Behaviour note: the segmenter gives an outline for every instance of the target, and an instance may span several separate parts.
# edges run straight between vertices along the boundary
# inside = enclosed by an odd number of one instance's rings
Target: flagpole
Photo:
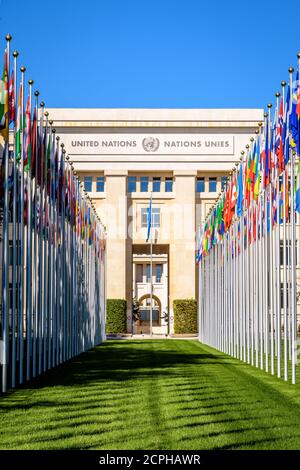
[[[24,278],[25,280],[24,271],[24,77],[26,69],[23,65],[20,69],[21,73],[22,94],[21,99],[21,124],[20,122],[21,130],[21,134],[20,138],[21,146],[20,171],[21,175],[21,182],[20,193],[21,197],[20,212],[20,219],[19,223],[21,227],[20,240],[21,249],[20,262],[20,330],[20,334],[19,338],[20,342],[20,365],[19,369],[20,375],[20,384],[24,383],[23,382],[23,363],[24,341]]]
[[[18,306],[16,305],[17,295],[18,278],[16,276],[18,263],[17,248],[17,203],[17,190],[18,182],[17,177],[16,144],[15,146],[16,138],[16,112],[17,114],[16,106],[17,84],[17,63],[18,51],[13,51],[14,63],[14,85],[13,83],[15,97],[14,106],[14,142],[13,165],[13,222],[12,226],[13,232],[13,249],[12,272],[12,371],[11,384],[14,389],[16,382],[16,322],[18,311]]]
[[[8,196],[9,176],[9,106],[5,118],[5,126],[7,126],[7,140],[4,145],[3,159],[5,158],[4,206],[3,223],[3,268],[2,275],[4,278],[4,284],[2,280],[3,291],[2,292],[2,309],[3,307],[2,316],[3,320],[2,325],[3,352],[2,365],[2,390],[5,394],[7,390],[7,376],[9,356],[9,206]],[[6,51],[6,64],[5,64],[7,75],[6,79],[7,81],[7,96],[4,98],[9,102],[8,88],[9,86],[9,66],[10,44],[12,37],[8,34],[6,37],[7,46]]]
[[[35,100],[35,115],[36,119],[34,124],[35,128],[35,134],[32,136],[35,138],[35,142],[32,143],[32,147],[34,144],[34,174],[35,178],[34,185],[34,230],[33,257],[33,265],[34,269],[33,276],[33,311],[34,309],[33,317],[34,321],[33,328],[33,377],[37,376],[36,375],[37,361],[37,341],[39,329],[39,323],[38,298],[37,292],[38,274],[38,254],[37,245],[38,241],[37,236],[37,192],[38,188],[37,183],[37,170],[38,148],[38,99],[39,93],[37,90],[34,92]],[[33,151],[32,153],[32,159],[33,157]]]
[[[153,278],[152,280],[153,272],[153,255],[152,236],[152,216],[153,212],[152,205],[152,191],[151,194],[151,200],[150,219],[150,232],[151,230],[150,239],[150,336],[152,336],[152,309],[153,291]]]
[[[44,264],[43,251],[44,247],[43,238],[43,189],[44,167],[44,125],[43,127],[44,119],[44,104],[43,100],[40,104],[41,111],[39,123],[39,136],[38,140],[39,144],[39,148],[37,148],[37,164],[36,168],[40,168],[38,176],[38,170],[36,177],[40,179],[39,184],[40,184],[39,191],[39,219],[38,223],[39,227],[39,244],[38,267],[38,299],[37,303],[38,307],[38,335],[39,339],[38,370],[39,376],[42,372],[43,346],[44,325],[45,319],[44,320],[43,298],[43,288]],[[38,162],[38,158],[40,158],[40,162]]]
[[[32,242],[31,219],[31,187],[32,183],[31,174],[31,148],[30,150],[31,142],[31,119],[31,112],[32,90],[33,80],[28,80],[29,88],[29,112],[30,116],[29,123],[27,121],[26,134],[26,148],[27,156],[26,154],[27,166],[28,165],[26,179],[27,185],[27,232],[26,243],[27,241],[26,252],[27,261],[26,264],[26,296],[26,349],[27,353],[26,362],[26,376],[27,382],[30,378],[30,369],[32,330],[32,274],[31,270],[32,258]],[[27,120],[27,108],[26,110],[26,122]]]

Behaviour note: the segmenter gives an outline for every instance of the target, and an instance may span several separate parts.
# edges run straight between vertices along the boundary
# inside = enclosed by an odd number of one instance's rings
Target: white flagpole
[[[37,376],[36,375],[37,361],[37,340],[39,332],[39,326],[38,303],[37,287],[38,279],[38,254],[37,245],[38,241],[37,236],[37,192],[38,188],[37,183],[37,170],[38,148],[38,101],[39,91],[34,91],[35,99],[35,111],[36,115],[35,132],[35,141],[32,145],[34,144],[35,150],[34,172],[35,176],[34,185],[34,221],[33,234],[34,238],[33,247],[33,321],[34,319],[33,328],[33,377]]]
[[[26,379],[28,382],[30,378],[31,364],[32,329],[32,272],[31,268],[32,262],[32,240],[31,217],[31,197],[32,199],[31,190],[32,183],[31,172],[31,162],[29,158],[28,137],[31,133],[31,114],[32,90],[33,80],[28,80],[29,88],[29,108],[30,114],[29,127],[26,131],[27,135],[27,140],[26,145],[27,149],[27,167],[26,181],[27,191],[27,206],[26,249],[26,325]],[[27,120],[27,114],[26,116],[26,122]]]
[[[153,332],[153,326],[152,322],[153,308],[152,304],[153,300],[153,253],[152,226],[152,221],[153,223],[152,216],[153,212],[152,203],[152,192],[151,194],[151,201],[149,210],[150,212],[149,217],[150,215],[150,335],[152,338]]]
[[[26,69],[23,65],[20,69],[21,73],[22,92],[21,115],[21,135],[20,139],[21,145],[21,155],[20,164],[21,182],[20,193],[21,197],[20,210],[20,222],[19,220],[20,228],[20,248],[21,252],[20,257],[20,294],[19,292],[20,300],[20,334],[19,338],[20,342],[20,351],[19,380],[21,385],[23,382],[23,363],[24,341],[24,282],[25,278],[24,273],[24,187],[25,189],[24,182],[24,77]]]
[[[9,358],[9,200],[8,195],[9,187],[9,109],[7,109],[8,115],[5,117],[8,128],[7,142],[5,144],[3,154],[3,158],[5,158],[5,171],[4,194],[3,228],[3,266],[2,275],[4,278],[4,282],[2,281],[3,290],[2,291],[2,338],[3,342],[2,373],[2,390],[5,394],[7,390],[7,377]],[[7,76],[8,86],[9,88],[10,72],[10,42],[12,38],[9,34],[6,37],[7,47],[6,45]]]
[[[18,314],[19,311],[17,299],[18,285],[18,278],[16,275],[18,272],[18,258],[17,253],[19,249],[19,239],[17,242],[17,197],[18,177],[16,155],[16,128],[15,121],[16,123],[17,105],[16,107],[17,99],[17,63],[18,51],[13,51],[14,63],[14,84],[13,84],[15,96],[14,111],[15,120],[14,125],[14,143],[13,166],[13,222],[12,226],[13,230],[13,249],[12,272],[12,371],[11,382],[13,389],[16,384],[16,361],[17,357],[16,352],[16,333],[18,338],[18,328],[16,332]]]

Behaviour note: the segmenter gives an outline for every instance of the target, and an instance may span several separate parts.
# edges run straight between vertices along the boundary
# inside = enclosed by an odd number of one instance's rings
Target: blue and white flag
[[[147,223],[147,235],[146,242],[148,242],[150,237],[152,224],[152,193],[151,193],[149,206],[148,210]]]

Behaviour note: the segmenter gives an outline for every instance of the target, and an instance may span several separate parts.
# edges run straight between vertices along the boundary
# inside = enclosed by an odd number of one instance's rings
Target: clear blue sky
[[[174,107],[213,108],[264,107],[270,101],[274,102],[274,94],[279,87],[282,79],[287,79],[287,70],[290,65],[296,66],[296,54],[300,48],[299,20],[300,16],[300,0],[291,0],[284,2],[277,0],[111,0],[27,0],[0,0],[0,29],[2,36],[9,32],[13,35],[12,47],[20,52],[20,65],[26,65],[28,72],[27,78],[33,78],[47,106],[56,107]],[[293,26],[288,18],[295,20]]]

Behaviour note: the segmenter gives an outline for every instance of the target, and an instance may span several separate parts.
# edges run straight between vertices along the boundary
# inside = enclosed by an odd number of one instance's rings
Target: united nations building
[[[70,157],[107,230],[107,299],[127,299],[127,332],[132,333],[149,332],[150,292],[150,242],[146,242],[147,234],[147,213],[152,192],[152,243],[153,257],[152,282],[153,286],[152,307],[153,334],[167,334],[173,332],[173,300],[178,299],[197,298],[198,290],[197,270],[195,264],[195,238],[197,229],[220,192],[228,174],[240,157],[241,152],[257,128],[257,123],[263,120],[263,109],[47,109]],[[132,321],[132,299],[137,299],[141,306],[141,321],[137,324]]]

